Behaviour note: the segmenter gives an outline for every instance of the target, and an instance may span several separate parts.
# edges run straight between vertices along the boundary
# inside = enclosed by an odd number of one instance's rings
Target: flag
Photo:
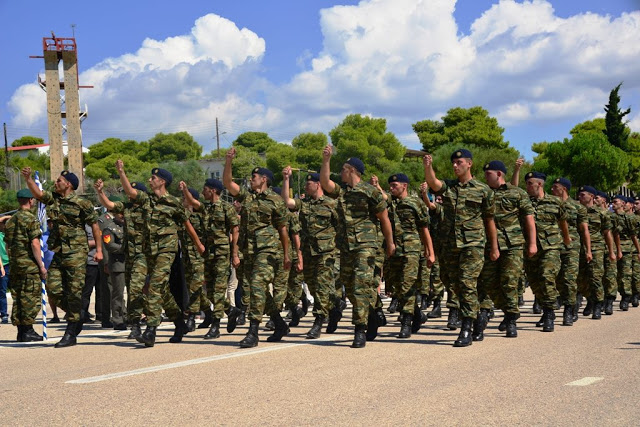
[[[43,339],[47,341],[47,313],[46,308],[47,300],[46,285],[45,280],[41,280],[41,305],[42,309]],[[41,256],[44,264],[44,256],[43,245],[44,245],[42,237],[47,230],[47,221],[46,208],[44,204],[38,201],[38,218],[40,222],[42,232],[40,240]],[[42,185],[39,176],[39,172],[36,170],[34,178],[36,184],[42,192]]]

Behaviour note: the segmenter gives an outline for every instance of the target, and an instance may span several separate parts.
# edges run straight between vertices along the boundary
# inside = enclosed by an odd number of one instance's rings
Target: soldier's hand
[[[524,163],[524,158],[518,158],[515,163],[515,165],[514,169],[516,170],[520,170],[520,169]]]
[[[27,179],[31,177],[32,169],[29,167],[24,167],[21,171],[21,173],[25,179]]]
[[[392,242],[391,243],[387,243],[385,250],[386,255],[388,258],[392,257],[395,253],[396,249],[396,245]]]
[[[303,271],[303,259],[299,254],[298,259],[298,260],[296,264],[296,270],[299,274],[300,273]]]
[[[537,252],[537,244],[535,243],[531,243],[527,245],[527,257],[531,258],[534,257]]]
[[[372,175],[370,179],[370,184],[376,187],[379,187],[379,180],[377,176],[376,175]]]
[[[233,160],[236,156],[236,151],[235,147],[233,147],[229,149],[226,154],[226,158],[229,160]]]
[[[292,263],[288,255],[286,254],[285,254],[283,262],[283,266],[286,271],[290,270],[291,268]]]
[[[184,191],[187,187],[186,183],[184,181],[180,181],[178,186],[181,191]]]
[[[99,193],[103,191],[104,185],[103,181],[100,179],[98,179],[94,184],[94,186],[95,190]]]
[[[238,255],[237,254],[233,256],[232,261],[232,265],[234,268],[238,268],[241,262],[241,261]]]
[[[47,276],[47,270],[44,265],[39,266],[39,273],[41,280],[46,280]]]
[[[420,186],[420,189],[421,193],[426,194],[428,192],[429,188],[427,182],[422,182]]]
[[[201,243],[199,243],[197,247],[197,250],[198,252],[201,256],[204,255],[205,251],[205,248],[203,244]]]
[[[498,260],[500,256],[500,252],[498,248],[491,248],[490,254],[490,258],[493,262],[494,261]]]
[[[430,269],[432,267],[435,262],[435,254],[433,253],[425,253],[425,257],[427,261],[427,265]]]
[[[591,251],[589,250],[590,251],[586,252],[586,255],[585,255],[587,263],[590,263],[593,259],[593,255]],[[640,257],[640,254],[639,255]]]
[[[617,254],[617,260],[618,260],[622,259],[623,255],[624,254],[620,251],[618,251]]]
[[[282,172],[283,178],[284,180],[288,180],[291,176],[292,174],[292,170],[291,166],[288,166],[284,168]]]
[[[118,159],[115,163],[116,170],[120,173],[124,171],[124,164],[122,160],[120,159]]]
[[[617,257],[617,254],[615,252],[611,251],[610,251],[608,256],[609,260],[613,262],[616,261]]]
[[[431,168],[433,160],[431,155],[429,154],[428,154],[423,157],[423,165],[428,168]]]
[[[327,145],[323,150],[323,154],[322,152],[323,158],[325,160],[329,160],[331,157],[333,153],[333,146],[331,145]]]
[[[101,251],[96,251],[96,253],[94,255],[94,260],[95,262],[99,262],[103,260],[103,255]]]

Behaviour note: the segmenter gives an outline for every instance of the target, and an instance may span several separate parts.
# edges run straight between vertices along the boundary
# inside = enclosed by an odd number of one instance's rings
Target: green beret
[[[17,192],[17,198],[23,198],[27,199],[32,198],[34,197],[31,191],[30,190],[25,188],[26,189],[22,189]]]

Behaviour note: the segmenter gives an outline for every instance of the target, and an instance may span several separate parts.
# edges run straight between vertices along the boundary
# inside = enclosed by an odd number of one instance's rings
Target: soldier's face
[[[348,182],[351,175],[354,171],[355,169],[351,166],[347,164],[342,165],[341,174],[341,180],[344,182]]]
[[[267,182],[266,181],[266,177],[263,175],[258,174],[253,172],[250,182],[251,189],[255,191],[256,190],[262,187],[263,183]]]
[[[551,190],[552,194],[558,197],[562,197],[563,196],[565,191],[565,187],[562,185],[558,183],[554,183],[552,186]]]
[[[405,191],[407,187],[407,183],[391,182],[389,185],[390,190],[391,194],[395,197],[400,197]]]
[[[634,204],[634,209],[636,212],[640,212],[640,199],[639,201],[635,201]]]
[[[59,192],[64,192],[67,188],[71,186],[71,185],[63,176],[59,176],[56,181],[54,186],[56,191]]]
[[[540,180],[535,178],[531,178],[526,181],[526,189],[527,193],[531,196],[537,196],[539,193],[539,191],[542,186],[543,181]]]
[[[500,174],[499,176],[500,171],[486,170],[484,173],[487,184],[492,188],[498,188],[500,184],[499,180]]]
[[[600,206],[604,206],[606,202],[606,200],[600,196],[593,196],[594,200],[594,204],[595,203]]]
[[[212,196],[212,191],[209,187],[205,186],[204,186],[202,190],[202,193],[205,199],[209,200]]]
[[[454,159],[452,162],[452,166],[455,174],[459,177],[464,176],[470,169],[472,165],[472,161],[469,159],[463,158],[459,158],[461,159]]]
[[[617,210],[620,209],[624,209],[624,202],[620,199],[616,198],[613,202],[613,208]]]
[[[320,184],[319,182],[311,181],[310,180],[305,182],[305,191],[309,196],[313,198],[317,196],[318,190]]]
[[[154,190],[160,188],[164,185],[165,181],[155,175],[151,175],[150,179],[149,177],[149,182],[151,190]]]
[[[594,196],[590,193],[585,191],[581,191],[578,196],[580,203],[584,205],[588,205],[594,200]]]

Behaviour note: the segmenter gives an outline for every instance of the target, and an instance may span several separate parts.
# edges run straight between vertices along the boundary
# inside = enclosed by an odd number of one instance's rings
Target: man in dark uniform
[[[126,330],[125,317],[124,292],[125,286],[125,257],[124,218],[123,213],[114,214],[111,221],[106,222],[102,230],[102,236],[103,244],[108,254],[107,259],[107,272],[109,275],[110,281],[109,281],[111,321],[115,330]],[[105,315],[108,320],[108,311]]]

